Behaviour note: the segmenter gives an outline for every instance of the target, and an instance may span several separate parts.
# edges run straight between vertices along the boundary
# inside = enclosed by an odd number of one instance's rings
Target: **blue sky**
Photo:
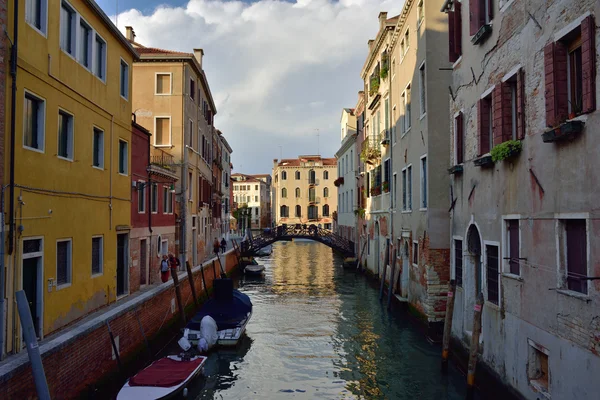
[[[270,173],[273,158],[294,158],[301,154],[316,154],[318,150],[323,157],[333,157],[339,146],[341,108],[355,106],[358,91],[362,89],[360,70],[367,54],[367,41],[378,33],[378,11],[387,11],[389,16],[397,14],[404,1],[376,0],[297,0],[293,2],[266,0],[247,2],[231,0],[195,0],[166,3],[161,1],[119,0],[118,26],[123,32],[126,25],[134,26],[137,41],[144,45],[189,52],[194,48],[203,48],[205,52],[203,64],[217,108],[215,124],[224,134],[233,149],[234,172],[251,173]],[[100,0],[99,4],[109,16],[115,17],[116,1]]]

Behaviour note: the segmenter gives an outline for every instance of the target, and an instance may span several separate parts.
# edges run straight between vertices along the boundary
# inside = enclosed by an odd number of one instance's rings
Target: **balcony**
[[[370,138],[364,140],[362,144],[362,148],[360,156],[361,161],[369,164],[374,165],[380,160],[381,156],[381,152],[379,143],[372,137],[368,137]]]
[[[390,142],[390,130],[388,129],[386,129],[382,131],[379,136],[379,143],[382,145],[388,145]]]
[[[312,177],[309,176],[308,181],[309,186],[314,186],[319,185],[319,179],[318,179],[315,177],[314,176]]]
[[[173,155],[170,154],[159,148],[151,148],[150,160],[150,164],[148,167],[148,172],[151,174],[155,174],[164,176],[170,178],[175,179],[179,178],[178,177],[175,170],[176,165],[175,164]]]
[[[309,195],[309,204],[319,204],[320,202],[320,197],[314,196],[316,195]]]

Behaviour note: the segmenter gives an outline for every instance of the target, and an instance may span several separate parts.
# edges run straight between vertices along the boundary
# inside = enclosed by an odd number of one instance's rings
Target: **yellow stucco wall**
[[[60,4],[59,0],[49,0],[47,34],[43,35],[25,21],[25,2],[20,2],[19,41],[16,105],[15,168],[16,225],[22,227],[17,230],[15,252],[6,259],[9,306],[15,289],[20,290],[22,286],[22,240],[33,237],[43,238],[42,317],[43,335],[52,332],[95,309],[115,300],[117,228],[127,229],[130,224],[130,204],[131,180],[129,175],[131,154],[131,84],[127,100],[119,95],[121,58],[129,65],[129,83],[131,79],[133,55],[84,0],[73,0],[69,2],[79,14],[107,43],[106,82],[101,80],[61,49],[59,44]],[[23,147],[24,96],[26,90],[45,100],[45,143],[43,151],[34,151]],[[56,240],[72,239],[71,283],[59,288],[49,284],[56,279]],[[74,116],[73,135],[73,161],[58,158],[58,109],[67,111]],[[104,169],[92,167],[93,127],[104,130]],[[92,277],[91,266],[92,236],[103,236],[103,273]],[[128,175],[118,174],[119,139],[128,142]],[[21,336],[13,328],[12,306],[8,316],[8,351],[12,348],[13,339]],[[6,109],[10,110],[11,80],[8,76]],[[9,171],[9,158],[5,157],[6,171]],[[12,32],[12,18],[6,31]],[[12,1],[7,12],[12,15]],[[7,120],[8,133],[11,120]]]

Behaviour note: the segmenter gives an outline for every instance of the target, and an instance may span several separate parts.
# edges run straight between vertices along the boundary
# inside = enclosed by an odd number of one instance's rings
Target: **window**
[[[301,192],[300,188],[296,188],[295,191],[295,196],[296,198],[300,198],[301,196]]]
[[[300,171],[296,171],[295,174],[295,178],[296,180],[300,180],[301,175]]]
[[[492,0],[474,0],[469,2],[470,30],[470,35],[473,36],[478,32],[481,27],[490,23],[493,17],[493,9]]]
[[[323,196],[324,198],[328,198],[329,196],[329,190],[326,186],[323,190]]]
[[[425,65],[424,61],[419,68],[419,88],[420,110],[420,115],[422,116],[426,114],[426,84]]]
[[[97,237],[92,237],[92,275],[97,275],[103,273],[103,236]]]
[[[155,123],[154,146],[159,147],[171,147],[171,121],[170,117],[155,117]]]
[[[395,172],[393,175],[393,183],[391,188],[393,195],[393,201],[392,206],[394,209],[397,205],[397,189],[396,191],[397,185],[397,175]]]
[[[326,203],[323,207],[322,214],[324,217],[328,217],[329,215],[329,205],[327,204]]]
[[[91,68],[92,52],[92,30],[90,26],[82,19],[80,19],[80,36],[79,41],[78,60],[80,64],[87,68]]]
[[[449,48],[449,61],[453,63],[457,61],[462,56],[462,26],[461,3],[456,0],[453,4],[453,9],[448,11],[448,26]]]
[[[387,188],[384,187],[383,190],[385,192],[389,192],[390,189],[389,186],[391,178],[391,162],[390,158],[389,158],[384,161],[384,175],[383,186],[387,186]]]
[[[427,198],[428,194],[427,189],[428,182],[427,181],[427,156],[422,156],[420,160],[421,162],[421,172],[420,170],[421,176],[421,206],[422,210],[427,208],[427,203],[428,199]]]
[[[393,143],[394,145],[397,141],[396,130],[397,119],[396,121],[396,106],[395,104],[392,108],[392,128],[391,126]]]
[[[258,196],[255,196],[255,200],[253,201],[258,202],[259,201],[258,198]]]
[[[499,303],[499,255],[498,246],[486,244],[486,258],[487,268],[486,272],[487,282],[487,300],[492,303],[498,305]]]
[[[151,187],[151,212],[153,213],[157,213],[158,211],[158,185],[157,183],[153,183]]]
[[[193,101],[195,98],[195,91],[196,93],[195,85],[195,81],[192,79],[190,79],[190,97]]]
[[[417,25],[420,26],[424,19],[424,0],[420,0],[417,6]]]
[[[138,197],[138,213],[145,213],[146,197],[146,183],[143,181],[138,181],[138,191],[137,189]]]
[[[333,229],[332,228],[332,224],[330,223],[325,223],[324,225],[324,229],[329,230]]]
[[[94,127],[93,130],[93,166],[102,169],[104,166],[104,133],[101,129]]]
[[[323,171],[323,179],[326,180],[328,179],[328,171]]]
[[[589,15],[582,20],[581,24],[564,36],[558,41],[547,45],[544,50],[544,55],[546,68],[545,75],[546,99],[546,118],[548,127],[554,127],[565,121],[567,118],[590,112],[596,109],[595,65],[596,51],[594,39],[596,29],[593,16]]]
[[[463,287],[463,253],[462,240],[454,239],[454,263],[455,279],[457,287]]]
[[[403,187],[402,196],[402,210],[406,211],[407,209],[407,173],[406,169],[402,169],[402,189]]]
[[[316,184],[316,175],[314,170],[310,170],[308,174],[309,176],[309,184]]]
[[[405,50],[404,48],[405,54],[406,52],[410,46],[410,39],[409,30],[408,28],[405,32],[404,36]]]
[[[73,116],[64,111],[60,110],[59,113],[58,142],[58,150],[57,154],[59,157],[71,160],[73,159]]]
[[[483,155],[489,153],[491,149],[493,141],[493,116],[494,118],[492,99],[492,95],[487,95],[487,96],[479,100],[478,113],[479,148],[479,155]]]
[[[258,190],[259,189],[257,184],[256,186],[255,184],[255,190]]]
[[[504,270],[515,275],[520,275],[520,257],[519,253],[520,243],[519,219],[505,219],[506,239],[505,251],[507,252],[505,259],[507,261],[508,267]]]
[[[314,187],[310,187],[312,188],[309,188],[309,192],[308,194],[309,198],[309,202],[316,202],[316,192]]]
[[[44,151],[45,121],[45,101],[38,97],[28,92],[25,92],[24,105],[24,123],[23,144],[26,148]]]
[[[163,214],[172,214],[173,212],[173,194],[169,188],[169,187],[164,186],[163,189]]]
[[[308,219],[311,220],[317,220],[318,218],[318,209],[316,205],[309,205],[308,208]]]
[[[287,175],[286,171],[282,171],[281,176],[282,180],[287,180]]]
[[[193,201],[193,174],[192,172],[188,172],[188,199],[189,201]]]
[[[26,0],[26,21],[32,26],[42,33],[46,35],[47,27],[47,0]]]
[[[257,207],[253,210],[255,210],[255,215],[258,216],[259,212],[259,208]]]
[[[96,47],[95,50],[94,73],[99,79],[104,81],[106,76],[106,42],[96,33],[95,42]]]
[[[72,244],[71,239],[66,239],[57,241],[56,248],[56,264],[57,274],[56,272],[57,285],[60,287],[71,283],[72,265]]]
[[[193,132],[194,132],[193,125],[193,121],[191,118],[188,122],[189,132],[189,147],[193,149],[194,148],[193,143],[194,145],[194,141]]]
[[[403,110],[404,113],[402,119],[402,132],[405,133],[410,129],[411,125],[411,116],[410,93],[410,84],[406,89],[401,95]]]
[[[120,94],[124,99],[128,99],[129,89],[129,65],[122,59],[121,58],[120,67]]]
[[[289,208],[287,206],[283,205],[280,208],[280,216],[281,218],[285,218],[289,217]]]
[[[157,73],[156,76],[155,94],[160,95],[166,95],[171,94],[172,75],[169,73]]]
[[[300,205],[296,205],[295,208],[295,217],[296,217],[300,218],[302,215],[301,211],[301,207]]]
[[[559,236],[561,247],[559,250],[560,258],[560,269],[563,275],[563,282],[562,287],[566,287],[566,289],[584,294],[588,294],[588,281],[579,279],[587,276],[587,265],[588,261],[587,252],[587,241],[586,219],[566,219],[560,221],[559,225],[561,229]]]
[[[381,138],[389,141],[390,137],[389,126],[389,98],[386,98],[384,102],[384,130],[385,128],[384,136],[385,137]]]
[[[454,133],[455,139],[454,143],[455,147],[455,165],[462,164],[464,160],[464,133],[463,115],[461,111],[455,116],[454,125]]]
[[[287,196],[287,190],[286,188],[282,188],[281,192],[281,196],[282,198],[286,198]]]
[[[412,166],[408,166],[402,170],[403,190],[403,211],[412,211]]]
[[[62,0],[60,15],[60,45],[62,50],[69,54],[73,56],[75,55],[75,39],[76,41],[75,28],[76,14],[73,8],[66,2]]]
[[[418,241],[413,241],[413,264],[417,266],[419,263],[419,246]]]
[[[118,172],[121,174],[126,175],[128,174],[128,144],[127,142],[123,140],[119,140],[119,163],[118,168],[119,168]]]
[[[550,398],[549,385],[550,378],[549,377],[549,362],[548,364],[549,353],[548,349],[534,342],[530,339],[528,339],[528,351],[527,374],[530,385],[534,388],[536,392],[541,392],[545,398]]]

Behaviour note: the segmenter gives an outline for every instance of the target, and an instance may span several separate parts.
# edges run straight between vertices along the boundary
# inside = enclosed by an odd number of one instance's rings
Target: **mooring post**
[[[24,291],[20,290],[15,293],[18,311],[29,358],[31,365],[32,372],[37,393],[40,400],[49,400],[51,399],[45,375],[42,361],[37,340],[37,337],[32,319],[28,301]]]
[[[185,326],[186,322],[186,318],[185,313],[184,306],[182,302],[181,289],[179,285],[179,282],[176,268],[171,268],[171,273],[174,284],[178,306],[179,312],[181,314],[181,318],[183,326]]]
[[[204,290],[207,300],[209,299],[209,296],[207,287],[205,279],[204,269],[204,265],[201,265],[201,272],[202,280],[204,288]]]
[[[213,259],[212,263],[213,271],[214,276],[213,281],[217,279],[217,275],[216,270],[215,262]],[[214,287],[214,284],[213,285]]]
[[[481,322],[482,308],[484,301],[483,294],[479,293],[474,309],[473,331],[472,334],[469,358],[467,380],[467,390],[469,395],[472,395],[474,389],[476,365],[478,356],[479,341],[481,330]]]
[[[219,255],[217,255],[217,260],[219,261],[221,274],[221,278],[227,278],[226,273],[223,267],[223,265],[220,259]]]
[[[113,333],[108,320],[106,320],[106,324],[108,328],[110,338],[114,354],[115,354],[115,358],[117,362],[120,371],[123,372],[123,368],[121,362],[119,352],[117,347],[116,344]]]
[[[186,268],[190,286],[193,299],[196,306],[198,305],[198,300],[195,288],[195,286],[192,271],[189,261],[186,261]]]
[[[387,265],[389,261],[389,243],[390,242],[386,243],[386,252],[384,258],[384,265],[382,274],[381,278],[380,291],[379,300],[381,301],[383,297],[383,291],[385,282],[385,278],[387,269]]]
[[[442,371],[447,372],[448,361],[449,355],[449,345],[451,333],[453,317],[453,313],[455,298],[456,287],[456,283],[454,279],[450,280],[450,289],[447,294],[446,312],[445,319],[443,335],[442,365]]]

